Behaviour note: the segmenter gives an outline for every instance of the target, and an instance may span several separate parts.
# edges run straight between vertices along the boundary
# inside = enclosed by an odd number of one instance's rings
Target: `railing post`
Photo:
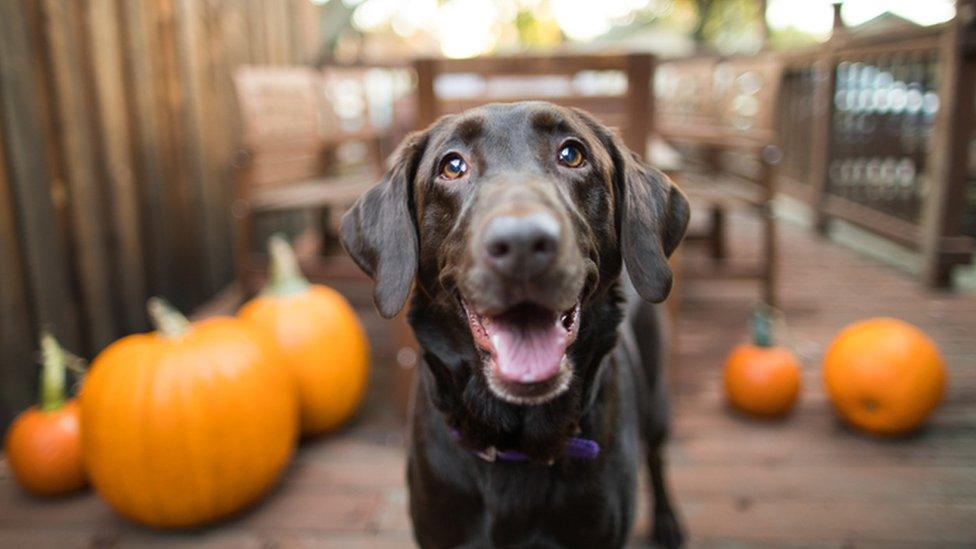
[[[782,151],[774,144],[769,144],[761,148],[759,156],[760,164],[760,185],[762,190],[761,202],[759,206],[762,216],[763,252],[764,262],[761,266],[762,274],[762,295],[765,303],[774,308],[778,306],[777,292],[778,264],[776,220],[773,207],[776,191],[776,170],[782,159]]]
[[[944,33],[941,49],[940,109],[931,147],[931,166],[929,182],[920,219],[922,260],[924,281],[930,286],[945,287],[951,285],[952,266],[967,259],[969,240],[961,236],[961,224],[966,202],[968,151],[974,120],[973,98],[976,87],[976,64],[967,61],[968,51],[967,34],[976,16],[976,4],[971,0],[957,0],[957,15]]]
[[[835,109],[836,73],[838,61],[835,47],[845,28],[841,15],[843,1],[832,2],[833,14],[832,34],[826,45],[826,53],[816,59],[817,84],[812,112],[813,116],[813,124],[811,140],[811,172],[809,176],[809,204],[813,213],[814,228],[818,234],[825,235],[829,228],[830,219],[825,209],[824,205],[829,182],[829,167],[832,155],[833,125]]]
[[[642,158],[646,155],[647,140],[653,126],[653,97],[651,91],[651,81],[653,73],[654,57],[650,54],[638,53],[627,55],[627,76],[628,84],[626,102],[626,111],[629,115],[623,134],[624,140],[628,147]]]
[[[824,201],[829,179],[829,167],[831,156],[834,110],[834,97],[836,82],[836,58],[832,53],[817,59],[816,66],[818,78],[813,107],[813,123],[811,145],[811,163],[809,203],[814,214],[814,227],[819,234],[826,234],[829,224],[829,219],[824,208]]]
[[[417,78],[417,102],[418,114],[417,119],[418,129],[425,128],[436,120],[437,116],[437,99],[435,94],[434,81],[436,77],[435,70],[435,65],[436,61],[433,59],[419,59],[414,62],[414,66]]]

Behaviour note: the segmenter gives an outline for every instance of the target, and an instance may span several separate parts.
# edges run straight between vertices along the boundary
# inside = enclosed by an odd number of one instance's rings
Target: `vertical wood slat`
[[[262,0],[249,0],[248,5],[248,12],[250,56],[250,62],[253,64],[266,64],[270,62],[267,45],[267,28],[265,24],[265,14],[267,3]]]
[[[129,132],[132,137],[132,153],[136,175],[139,185],[142,236],[148,293],[170,296],[175,295],[178,282],[174,276],[175,266],[170,259],[171,244],[175,239],[174,222],[168,218],[165,162],[159,142],[159,122],[163,117],[164,101],[155,84],[156,60],[154,55],[156,30],[154,19],[147,3],[139,2],[123,2],[118,4],[121,18],[124,86],[128,91],[128,114]]]
[[[9,174],[5,157],[4,128],[0,125],[0,425],[5,425],[22,409],[30,404],[35,378],[32,357],[34,336],[29,323],[23,321],[29,317],[23,266],[17,239],[18,235],[15,221]]]
[[[22,246],[32,313],[29,318],[18,319],[21,323],[49,326],[55,335],[70,348],[79,349],[81,340],[75,301],[71,292],[69,280],[70,273],[64,240],[57,229],[55,210],[50,190],[50,175],[47,162],[48,144],[45,139],[46,96],[39,87],[41,81],[32,54],[39,39],[28,19],[30,8],[26,2],[0,2],[0,115],[3,121],[4,146],[7,163],[6,173],[10,181],[13,206],[17,211]]]
[[[208,295],[199,282],[204,276],[203,250],[197,245],[201,234],[195,199],[199,181],[192,181],[193,171],[191,167],[192,157],[196,152],[184,142],[192,134],[188,128],[190,105],[181,83],[181,73],[179,52],[177,0],[159,0],[155,5],[155,11],[157,27],[158,84],[161,88],[164,104],[169,110],[163,113],[164,118],[160,122],[160,143],[164,151],[168,175],[166,197],[169,203],[170,223],[176,222],[173,254],[169,260],[180,265],[174,274],[178,281],[178,291],[169,297],[181,308],[190,308]]]
[[[54,94],[57,104],[61,143],[66,170],[65,177],[68,184],[71,219],[82,299],[85,327],[93,347],[99,349],[111,342],[117,332],[113,316],[113,301],[108,268],[109,262],[105,242],[104,215],[100,205],[104,202],[96,172],[93,144],[93,121],[85,95],[87,91],[83,69],[84,46],[79,32],[80,26],[76,9],[80,5],[70,0],[45,0],[46,29],[50,55],[52,61]]]
[[[120,14],[114,0],[90,0],[87,4],[90,51],[86,68],[92,72],[96,91],[98,132],[101,137],[106,179],[110,190],[111,220],[115,253],[115,281],[122,314],[121,324],[127,332],[146,329],[145,315],[143,311],[146,289],[140,225],[138,192],[131,153],[132,149],[123,66]]]
[[[227,246],[224,267],[233,267],[233,254],[229,253],[234,242],[231,209],[237,190],[234,186],[234,178],[239,162],[241,125],[238,114],[239,110],[233,78],[235,68],[248,62],[250,54],[248,47],[248,7],[237,0],[222,0],[220,4],[215,4],[210,14],[212,55],[214,59],[213,71],[215,100],[224,124],[222,131],[216,133],[214,144],[214,160],[220,168],[220,191],[227,200],[227,208],[222,213],[226,240],[232,244]],[[234,269],[227,269],[222,274],[225,280],[233,277]]]
[[[266,44],[267,52],[267,57],[269,64],[284,64],[285,53],[281,47],[279,21],[280,23],[280,8],[286,2],[275,2],[273,3],[264,3],[262,7],[264,9],[262,20],[265,26],[265,30],[267,38]]]
[[[234,67],[243,62],[243,57],[239,57],[240,61],[229,61],[241,48],[243,41],[233,44],[227,43],[223,23],[226,18],[231,25],[240,25],[238,2],[225,1],[205,3],[201,15],[202,31],[205,37],[206,63],[201,72],[204,89],[202,99],[202,125],[208,181],[205,187],[211,206],[211,217],[208,221],[208,229],[213,231],[211,248],[214,259],[211,265],[218,287],[233,278],[233,264],[230,209],[233,195],[231,170],[240,134],[235,120],[237,113],[231,77]],[[225,122],[220,127],[206,123],[206,116],[217,116]]]
[[[220,289],[221,281],[218,277],[220,252],[224,245],[221,238],[222,228],[218,223],[218,210],[222,198],[214,193],[216,174],[211,163],[212,141],[205,119],[205,112],[211,112],[208,82],[205,73],[210,62],[207,50],[204,23],[203,3],[193,0],[178,0],[174,6],[174,21],[178,47],[177,64],[183,114],[179,141],[182,146],[179,152],[185,161],[187,178],[191,182],[188,199],[197,207],[192,209],[194,218],[199,220],[202,233],[199,239],[203,247],[203,270],[201,283],[205,285],[206,294],[211,294]]]

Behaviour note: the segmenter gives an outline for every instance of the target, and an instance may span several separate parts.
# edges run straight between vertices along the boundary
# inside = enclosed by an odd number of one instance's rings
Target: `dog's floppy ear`
[[[395,162],[379,183],[363,194],[341,220],[340,239],[343,246],[359,267],[371,277],[375,283],[374,302],[381,315],[386,318],[394,317],[403,307],[410,294],[418,266],[418,241],[411,203],[412,180],[420,157],[426,144],[427,132],[416,132],[408,136],[394,156]]]
[[[574,109],[598,136],[612,158],[614,184],[616,196],[617,224],[622,258],[634,287],[643,299],[657,303],[663,301],[669,294],[672,284],[672,274],[667,259],[679,244],[685,233],[690,215],[689,203],[683,193],[660,171],[644,164],[637,155],[626,147],[621,138],[584,112]]]
[[[618,195],[617,199],[621,252],[629,276],[637,291],[643,299],[657,303],[663,301],[671,291],[672,275],[667,259],[677,247],[685,233],[690,215],[689,203],[683,193],[659,170],[645,165],[638,157],[616,140],[622,157],[615,169]]]

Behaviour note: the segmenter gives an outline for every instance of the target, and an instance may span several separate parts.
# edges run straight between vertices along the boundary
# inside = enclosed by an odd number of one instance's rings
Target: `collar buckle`
[[[494,446],[490,446],[485,449],[474,453],[478,457],[487,462],[496,462],[498,455],[498,451]]]

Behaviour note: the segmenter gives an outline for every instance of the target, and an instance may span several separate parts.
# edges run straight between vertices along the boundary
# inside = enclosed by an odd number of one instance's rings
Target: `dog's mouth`
[[[571,372],[566,359],[566,351],[578,335],[580,320],[580,307],[578,303],[566,311],[553,311],[531,303],[518,304],[497,315],[484,315],[476,313],[474,309],[462,301],[475,344],[487,355],[486,369],[496,393],[500,391],[510,400],[522,402],[545,395],[567,384]]]

